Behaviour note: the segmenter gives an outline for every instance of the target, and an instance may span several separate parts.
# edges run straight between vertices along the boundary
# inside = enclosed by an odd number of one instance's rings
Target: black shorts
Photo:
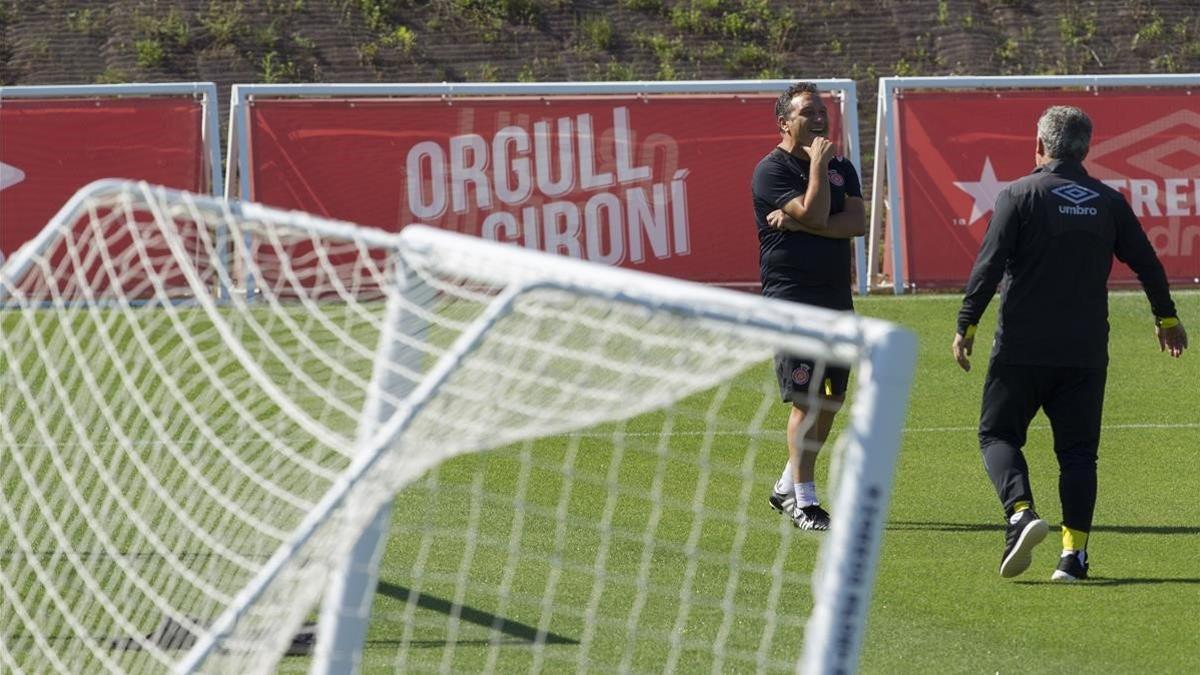
[[[820,377],[818,395],[839,396],[846,394],[851,369],[826,365],[821,373],[817,373],[816,361],[777,354],[775,359],[776,373],[780,388],[781,397],[784,402],[801,403],[806,402],[814,380]],[[854,311],[850,287],[847,283],[845,287],[814,287],[794,286],[788,287],[776,286],[766,296],[841,311]]]
[[[777,355],[775,359],[775,368],[780,390],[781,397],[784,402],[803,403],[808,400],[812,386],[816,384],[820,388],[814,392],[819,396],[841,396],[846,393],[850,374],[850,368],[837,367],[826,364],[819,372],[817,361],[782,355]]]

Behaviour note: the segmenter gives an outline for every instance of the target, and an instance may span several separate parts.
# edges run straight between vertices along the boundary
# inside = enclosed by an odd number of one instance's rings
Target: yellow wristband
[[[973,339],[976,333],[977,325],[968,325],[965,330],[964,335],[964,339]]]
[[[1156,326],[1163,328],[1172,328],[1179,325],[1179,319],[1176,317],[1160,317],[1156,319]]]

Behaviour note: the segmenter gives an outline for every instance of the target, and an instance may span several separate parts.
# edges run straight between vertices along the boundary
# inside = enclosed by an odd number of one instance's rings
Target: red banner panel
[[[48,221],[79,188],[97,179],[110,177],[136,179],[201,193],[210,192],[203,128],[202,102],[191,98],[145,98],[43,99],[5,99],[0,107],[0,256],[7,256],[38,233]]]
[[[411,223],[421,223],[563,255],[697,281],[734,285],[758,284],[758,246],[749,184],[755,164],[779,142],[773,123],[774,96],[629,96],[336,100],[254,99],[250,115],[251,200],[395,231]],[[842,125],[836,101],[829,100],[832,138],[840,138]]]
[[[56,234],[40,252],[20,268],[22,274],[10,279],[17,295],[30,304],[80,301],[87,297],[95,301],[120,300],[132,301],[169,298],[186,299],[194,297],[196,293],[170,240],[178,237],[177,246],[187,254],[188,271],[196,275],[210,291],[219,286],[218,270],[210,253],[212,233],[206,230],[202,234],[199,224],[182,214],[173,214],[170,233],[162,228],[144,204],[128,212],[108,199],[91,205],[75,218],[60,224]]]
[[[899,169],[907,280],[919,288],[961,287],[965,284],[1000,189],[1034,170],[1036,123],[1043,110],[1053,105],[1076,105],[1093,119],[1094,129],[1090,152],[1084,164],[1088,172],[1123,193],[1148,234],[1172,282],[1194,283],[1200,279],[1200,98],[1181,90],[1148,90],[1126,91],[1110,89],[1097,92],[1072,91],[942,92],[906,92],[896,101],[899,127]],[[1115,264],[1112,278],[1123,283],[1136,279],[1126,265]]]

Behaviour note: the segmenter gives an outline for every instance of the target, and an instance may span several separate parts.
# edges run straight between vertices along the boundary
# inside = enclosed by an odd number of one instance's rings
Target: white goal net
[[[102,180],[80,191],[42,232],[0,266],[0,672],[539,671],[854,670],[862,635],[915,354],[912,335],[882,322],[573,261],[411,225],[399,235],[246,204],[233,204],[141,184]],[[767,497],[786,460],[787,406],[781,403],[770,359],[781,351],[813,360],[817,377],[827,367],[853,367],[851,398],[820,458],[818,486],[834,523],[829,533],[800,532],[768,506]]]

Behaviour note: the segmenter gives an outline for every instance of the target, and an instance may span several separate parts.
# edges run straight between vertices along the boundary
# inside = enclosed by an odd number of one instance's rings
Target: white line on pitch
[[[1185,422],[1183,423],[1127,423],[1104,425],[1101,430],[1148,429],[1200,429],[1200,422]],[[783,430],[765,429],[756,432],[738,431],[674,431],[673,436],[702,436],[711,435],[715,437],[756,435],[763,436],[784,436]],[[903,433],[960,433],[977,431],[978,426],[947,426],[943,427],[905,427]],[[611,432],[578,432],[577,436],[611,438],[615,434]],[[155,447],[166,445],[162,442],[146,440],[129,443],[136,447]],[[627,432],[622,435],[629,437],[658,437],[662,435],[655,432]],[[194,447],[204,445],[208,441],[182,441],[175,444],[182,447]],[[90,445],[96,448],[114,448],[122,446],[116,442],[101,442]],[[16,445],[12,448],[24,450],[45,447],[39,444],[25,443]],[[1028,427],[1032,430],[1050,430],[1049,424],[1038,424]],[[58,446],[64,448],[78,447],[82,444],[71,443]],[[236,439],[225,441],[232,446],[241,445]]]
[[[1169,429],[1200,428],[1200,422],[1193,422],[1189,423],[1128,423],[1103,425],[1101,430],[1134,429]],[[978,426],[954,426],[952,427],[908,427],[904,429],[905,433],[964,432],[977,430]],[[1050,424],[1039,424],[1028,427],[1032,429],[1050,429]]]
[[[866,296],[855,296],[855,302],[864,301],[880,301],[884,303],[898,301],[910,301],[927,300],[932,301],[962,299],[962,293],[946,292],[920,292],[918,293],[907,293],[900,295],[894,295],[890,293],[883,293]],[[1144,293],[1137,289],[1115,289],[1109,291],[1109,298],[1121,300],[1128,297],[1144,297]],[[1185,289],[1171,288],[1171,296],[1191,296],[1200,294],[1200,289],[1191,288]]]

